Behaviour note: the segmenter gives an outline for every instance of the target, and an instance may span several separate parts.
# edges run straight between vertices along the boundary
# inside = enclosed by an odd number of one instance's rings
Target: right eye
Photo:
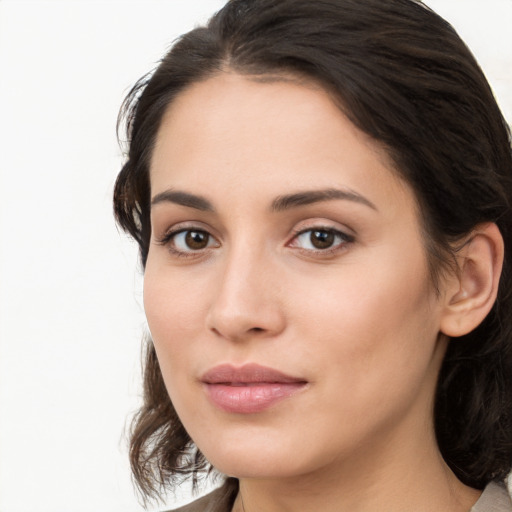
[[[176,254],[185,256],[190,255],[195,252],[197,252],[214,247],[219,247],[219,244],[215,238],[206,231],[198,229],[182,229],[180,230],[168,233],[160,242],[163,245],[168,246],[171,251]]]

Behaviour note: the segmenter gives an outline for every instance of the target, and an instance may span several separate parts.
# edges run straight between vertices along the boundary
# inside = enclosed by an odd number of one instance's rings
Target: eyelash
[[[204,229],[202,229],[191,227],[183,227],[168,231],[161,239],[157,240],[158,245],[166,246],[171,253],[175,256],[185,258],[196,257],[207,249],[209,248],[207,247],[203,249],[195,250],[191,249],[188,251],[183,251],[176,248],[173,243],[178,235],[192,232],[205,234],[209,239],[209,241],[214,238],[210,233]]]
[[[315,253],[324,256],[328,256],[336,253],[346,248],[347,245],[352,243],[355,241],[355,237],[330,226],[313,226],[306,229],[299,229],[294,232],[292,242],[296,240],[301,236],[306,234],[315,232],[322,233],[333,236],[338,239],[338,243],[336,243],[331,246],[324,249],[306,249],[298,247],[298,249],[307,254]],[[294,246],[289,243],[290,246]]]
[[[299,229],[294,231],[291,242],[286,245],[294,248],[293,242],[303,235],[315,232],[323,233],[334,237],[335,240],[338,239],[337,243],[324,249],[308,249],[297,247],[301,252],[309,254],[319,254],[323,256],[329,256],[342,250],[355,241],[355,237],[329,226],[313,226],[306,229]],[[178,228],[167,232],[162,238],[157,240],[158,245],[166,246],[171,253],[178,257],[187,258],[196,257],[212,247],[207,247],[197,250],[191,249],[187,251],[180,250],[175,247],[173,243],[178,235],[192,232],[205,234],[208,238],[208,243],[214,238],[207,230],[192,227]]]

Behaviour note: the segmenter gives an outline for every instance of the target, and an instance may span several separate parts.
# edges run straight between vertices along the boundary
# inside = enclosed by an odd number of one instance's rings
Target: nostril
[[[263,332],[264,330],[263,328],[255,327],[253,328],[251,328],[250,331],[255,333],[258,332]]]

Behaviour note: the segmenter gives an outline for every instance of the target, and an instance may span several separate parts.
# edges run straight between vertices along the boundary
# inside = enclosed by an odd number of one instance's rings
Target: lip
[[[275,369],[251,363],[238,367],[228,364],[219,365],[207,371],[201,378],[208,396],[215,406],[226,412],[242,414],[251,414],[264,411],[280,401],[290,397],[306,387],[307,383],[305,379],[288,375]]]

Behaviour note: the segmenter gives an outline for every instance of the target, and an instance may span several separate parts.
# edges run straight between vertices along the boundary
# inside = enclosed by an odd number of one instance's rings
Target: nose
[[[279,283],[276,270],[270,261],[261,254],[242,249],[230,254],[223,263],[223,268],[218,277],[217,285],[214,290],[214,295],[206,319],[208,329],[212,331],[218,336],[231,341],[243,341],[254,337],[263,338],[271,338],[277,336],[284,330],[286,322],[281,296]]]

